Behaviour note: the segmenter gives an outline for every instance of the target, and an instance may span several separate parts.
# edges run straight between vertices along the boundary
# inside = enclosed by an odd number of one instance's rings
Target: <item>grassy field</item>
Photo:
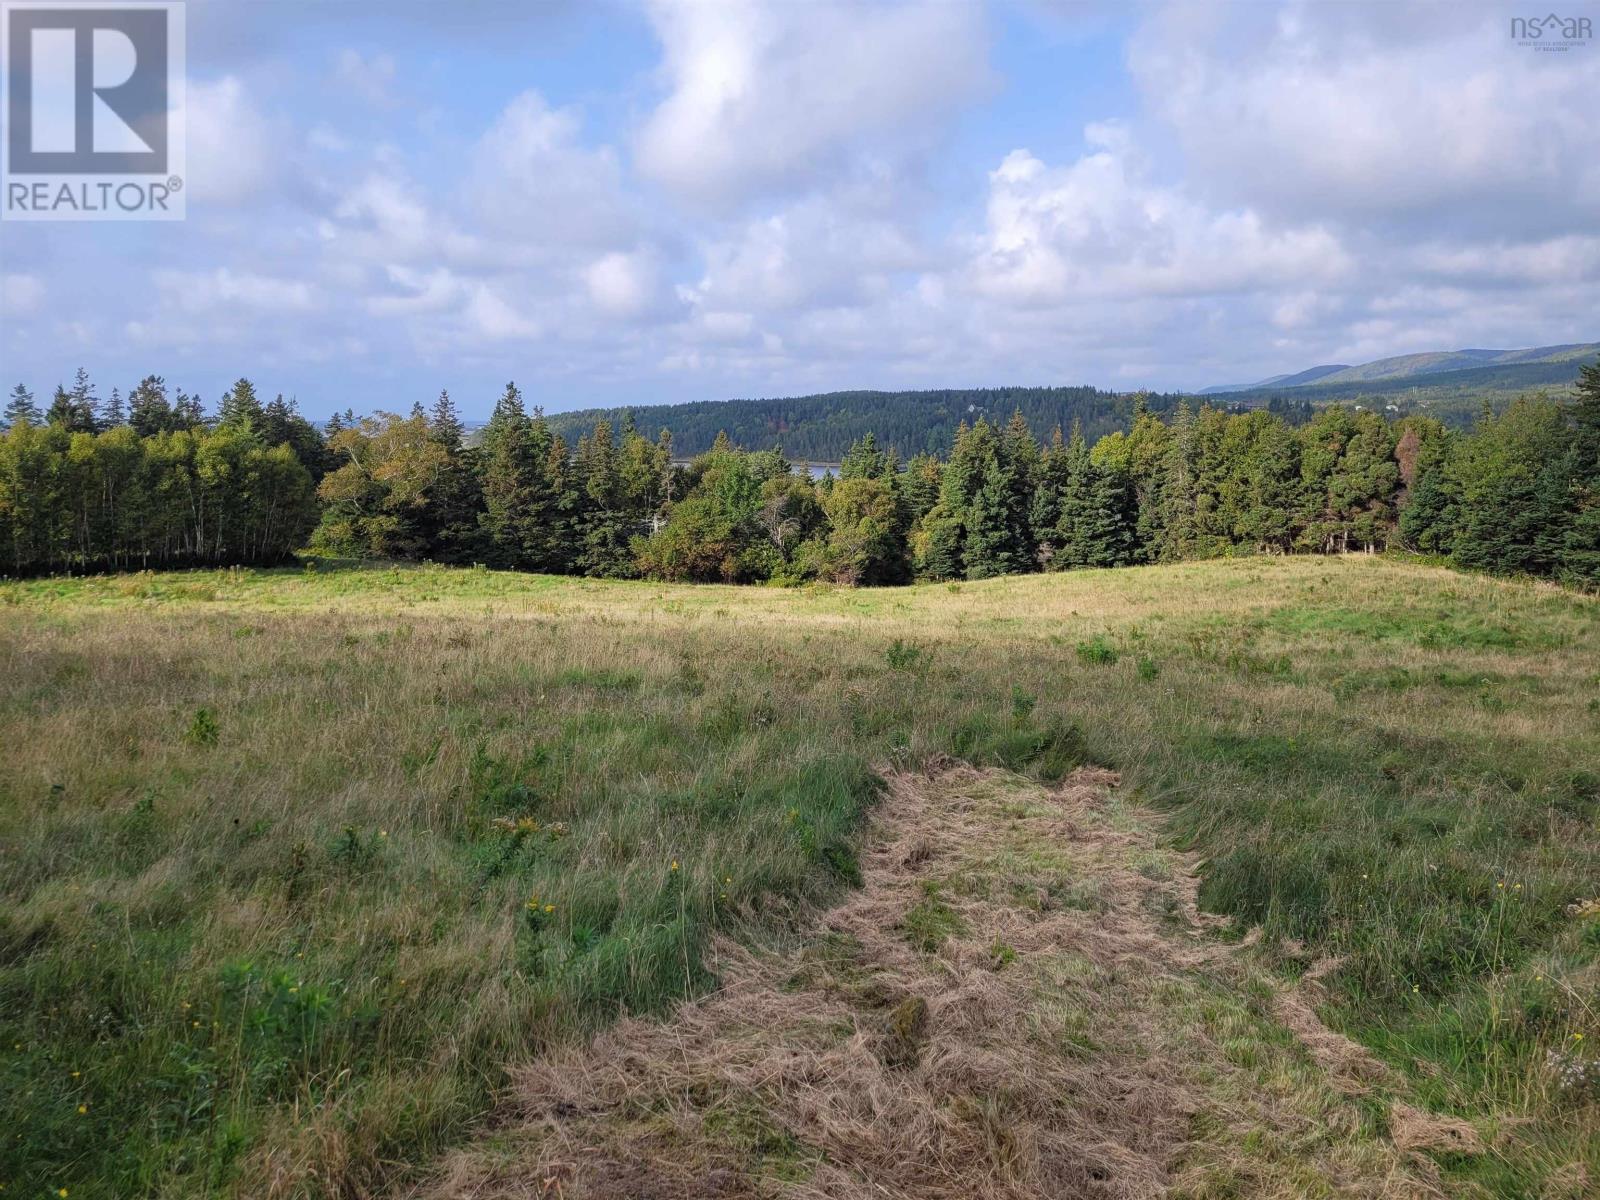
[[[713,982],[708,958],[719,935],[756,944],[857,893],[885,772],[956,758],[1048,784],[1086,762],[1114,767],[1160,844],[1198,864],[1200,906],[1235,919],[1219,933],[1265,979],[1291,984],[1315,962],[1320,1018],[1382,1060],[1394,1099],[1473,1122],[1483,1149],[1429,1157],[1446,1191],[1493,1196],[1580,1195],[1600,1177],[1600,826],[1600,603],[1548,586],[1481,579],[1382,558],[1235,561],[873,591],[668,587],[429,568],[189,573],[0,583],[0,1184],[20,1196],[361,1195],[405,1185],[473,1136],[513,1072],[629,1014],[661,1015]],[[1282,1031],[1253,976],[1223,983],[1266,1064],[1283,1054]],[[1246,1139],[1235,1149],[1268,1165],[1190,1186],[1191,1194],[1302,1194]],[[1352,1140],[1387,1137],[1388,1108],[1368,1107],[1349,1131]]]

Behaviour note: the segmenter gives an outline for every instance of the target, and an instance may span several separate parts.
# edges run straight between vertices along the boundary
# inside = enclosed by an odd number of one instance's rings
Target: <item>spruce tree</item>
[[[287,444],[315,481],[320,482],[324,475],[338,465],[323,438],[314,425],[299,413],[296,400],[288,399],[280,393],[263,407],[261,419],[257,432],[263,445],[271,447]]]
[[[71,397],[63,385],[58,384],[53,394],[52,401],[45,414],[45,419],[50,425],[59,426],[70,432],[78,431],[76,424],[76,414]]]
[[[69,394],[73,415],[71,426],[75,431],[96,432],[101,428],[98,398],[95,394],[86,370],[81,367],[76,370],[74,386]]]
[[[841,462],[839,479],[885,479],[889,473],[889,454],[878,447],[875,435],[869,431],[860,439],[853,443]]]
[[[465,441],[465,430],[447,390],[442,390],[433,407],[430,420],[430,430],[434,438],[450,449],[459,450]]]
[[[987,461],[976,493],[966,513],[963,558],[966,577],[975,580],[1024,571],[1032,567],[1025,546],[1017,536],[1018,515],[1015,511],[1014,480],[1013,474],[994,453]]]
[[[481,553],[480,517],[482,510],[482,494],[475,469],[477,450],[465,445],[465,430],[447,391],[441,391],[428,419],[429,437],[446,451],[445,464],[434,486],[427,524],[428,554],[438,562],[463,563],[477,561]]]
[[[921,453],[909,459],[899,477],[900,482],[897,491],[897,499],[902,509],[904,527],[909,531],[916,527],[937,502],[940,494],[942,466],[937,458],[931,454]]]
[[[1049,567],[1060,547],[1058,529],[1060,521],[1062,500],[1070,475],[1066,445],[1060,427],[1056,426],[1052,433],[1050,446],[1040,456],[1034,489],[1030,499],[1029,516],[1036,553],[1041,565]]]
[[[129,395],[129,423],[140,437],[149,437],[172,429],[174,422],[172,408],[168,400],[164,381],[160,376],[149,375],[133,388]]]
[[[222,397],[219,403],[217,424],[219,428],[248,428],[259,431],[263,416],[263,408],[252,382],[246,378],[240,378]]]
[[[185,429],[196,430],[202,428],[206,422],[203,403],[199,395],[186,395],[180,387],[176,392],[173,404],[173,425],[175,429]]]
[[[480,520],[487,554],[494,565],[505,567],[527,567],[530,556],[524,539],[529,511],[533,507],[538,465],[532,441],[532,429],[521,395],[514,382],[508,384],[484,430],[480,458],[481,487],[485,509]]]
[[[1175,412],[1157,487],[1161,498],[1162,508],[1159,519],[1159,535],[1150,557],[1164,561],[1179,560],[1191,554],[1197,541],[1197,439],[1194,414],[1185,400],[1180,402]]]
[[[23,383],[19,382],[15,386],[10,395],[3,413],[0,417],[0,425],[7,429],[23,421],[32,426],[44,425],[43,415],[35,402],[33,394]]]
[[[575,484],[582,492],[582,519],[579,529],[582,541],[576,567],[584,574],[599,577],[622,577],[629,572],[632,558],[629,545],[631,533],[618,451],[610,423],[603,419],[596,423],[592,436],[580,440],[575,462],[576,474]]]
[[[1107,552],[1097,543],[1102,532],[1097,517],[1097,475],[1080,426],[1075,424],[1064,454],[1064,482],[1060,490],[1059,513],[1052,540],[1056,548],[1049,565],[1054,569],[1100,565],[1097,560]]]
[[[1567,408],[1575,429],[1569,456],[1565,527],[1552,553],[1557,574],[1571,583],[1592,588],[1600,585],[1600,361],[1582,366],[1573,401]]]
[[[1040,466],[1040,449],[1019,408],[1013,414],[1000,438],[999,449],[1001,461],[1010,476],[1010,494],[1008,512],[1011,535],[1024,570],[1036,569],[1037,562],[1037,542],[1031,517],[1031,505]]]

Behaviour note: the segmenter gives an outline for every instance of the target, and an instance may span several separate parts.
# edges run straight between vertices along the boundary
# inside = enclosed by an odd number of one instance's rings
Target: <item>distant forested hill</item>
[[[1497,411],[1516,396],[1543,391],[1556,398],[1572,391],[1582,360],[1511,364],[1421,373],[1389,379],[1266,385],[1203,397],[1208,402],[1249,407],[1277,407],[1288,404],[1322,407],[1333,403],[1360,404],[1370,408],[1386,408],[1391,405],[1401,414],[1423,413],[1457,427],[1471,424],[1485,403]]]
[[[869,432],[907,457],[922,451],[946,455],[962,420],[972,423],[981,415],[1002,423],[1018,410],[1043,439],[1058,425],[1066,432],[1079,420],[1089,441],[1129,425],[1134,403],[1132,395],[1082,387],[1005,387],[916,391],[848,391],[788,398],[736,400],[605,410],[595,409],[549,415],[549,424],[572,444],[602,417],[619,426],[629,411],[640,431],[652,435],[664,427],[672,431],[674,454],[689,456],[708,450],[719,432],[725,431],[734,444],[752,450],[781,447],[791,459],[830,462],[840,460],[853,443]],[[1152,412],[1169,412],[1180,398],[1175,394],[1147,394],[1146,403]]]
[[[781,447],[792,460],[838,462],[853,443],[869,432],[907,457],[922,451],[947,455],[959,424],[982,415],[999,424],[1019,410],[1037,436],[1046,441],[1057,424],[1066,432],[1079,420],[1089,441],[1130,425],[1135,396],[1083,386],[952,389],[920,391],[846,391],[786,398],[714,401],[617,409],[593,409],[549,415],[549,424],[572,444],[602,417],[619,427],[630,411],[639,430],[653,437],[662,427],[672,431],[674,454],[686,457],[705,451],[723,430],[737,446],[753,450]],[[1457,370],[1417,369],[1403,376],[1380,379],[1350,378],[1366,368],[1322,367],[1255,386],[1187,396],[1193,408],[1205,404],[1232,411],[1266,407],[1298,425],[1329,404],[1357,405],[1395,415],[1428,414],[1456,428],[1469,426],[1486,404],[1497,412],[1518,395],[1545,392],[1556,398],[1570,392],[1584,360],[1577,353],[1594,347],[1561,347],[1573,356],[1536,362],[1505,362],[1507,356],[1534,352],[1489,352],[1501,357],[1497,363]],[[1169,414],[1183,393],[1145,393],[1149,410]],[[1328,381],[1300,382],[1320,371],[1337,371]]]

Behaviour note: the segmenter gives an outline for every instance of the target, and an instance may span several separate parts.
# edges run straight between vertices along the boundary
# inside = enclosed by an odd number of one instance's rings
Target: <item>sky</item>
[[[447,388],[468,418],[484,418],[508,379],[546,411],[838,390],[1056,384],[1184,390],[1414,351],[1587,342],[1600,337],[1600,43],[1551,54],[1516,43],[1509,25],[1527,6],[1461,3],[1146,3],[591,0],[191,0],[187,5],[187,221],[0,223],[0,392],[20,380],[44,395],[84,365],[103,395],[155,372],[212,403],[241,374],[317,419],[342,409],[403,411]],[[1563,3],[1560,13],[1600,19],[1600,5]]]

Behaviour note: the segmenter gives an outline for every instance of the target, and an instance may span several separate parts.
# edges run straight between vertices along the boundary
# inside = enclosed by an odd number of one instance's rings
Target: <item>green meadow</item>
[[[674,586],[426,567],[185,572],[0,583],[0,1179],[9,1197],[361,1196],[407,1186],[482,1128],[515,1069],[633,1014],[659,1016],[712,987],[711,940],[763,943],[860,885],[867,825],[888,771],[956,759],[1053,784],[1084,763],[1114,768],[1166,847],[1199,857],[1201,909],[1232,919],[1214,935],[1284,982],[1323,961],[1321,1019],[1387,1063],[1409,1103],[1474,1123],[1482,1151],[1433,1156],[1442,1189],[1467,1196],[1580,1195],[1600,1174],[1600,604],[1550,585],[1469,576],[1396,558],[1353,556],[1234,560],[883,589]],[[1242,1026],[1274,1046],[1279,1032],[1257,1003]],[[936,943],[946,918],[932,898],[919,920]]]

